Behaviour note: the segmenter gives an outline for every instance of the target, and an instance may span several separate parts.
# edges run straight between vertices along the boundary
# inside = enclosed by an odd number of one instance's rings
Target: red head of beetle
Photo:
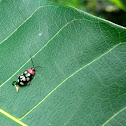
[[[35,70],[36,69],[32,68],[27,70],[30,74],[34,75],[35,74]]]

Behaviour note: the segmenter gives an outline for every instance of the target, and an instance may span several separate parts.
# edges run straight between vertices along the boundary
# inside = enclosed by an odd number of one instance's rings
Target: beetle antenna
[[[31,56],[31,59],[33,67],[34,69],[34,64]]]
[[[41,66],[38,66],[34,68],[40,67],[41,69],[42,67]]]

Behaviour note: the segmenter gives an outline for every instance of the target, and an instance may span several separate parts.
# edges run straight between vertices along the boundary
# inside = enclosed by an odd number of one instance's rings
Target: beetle
[[[18,80],[17,81],[13,81],[12,85],[15,86],[15,87],[18,93],[19,86],[23,87],[22,86],[30,85],[31,81],[34,77],[36,72],[35,73],[35,68],[39,67],[41,66],[34,67],[33,61],[31,57],[31,59],[33,67],[28,69],[29,70],[25,70],[19,77],[18,75]]]

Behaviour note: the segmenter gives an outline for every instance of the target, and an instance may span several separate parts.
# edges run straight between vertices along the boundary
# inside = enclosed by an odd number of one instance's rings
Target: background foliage
[[[75,7],[77,8],[88,12],[99,17],[101,17],[105,19],[109,20],[117,24],[124,26],[126,26],[126,0],[49,0],[59,4],[64,5]]]

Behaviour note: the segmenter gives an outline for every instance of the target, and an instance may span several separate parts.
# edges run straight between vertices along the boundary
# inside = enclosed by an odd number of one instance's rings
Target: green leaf
[[[126,115],[126,28],[114,24],[105,20],[98,18],[87,13],[73,8],[56,5],[42,0],[18,0],[12,1],[4,0],[0,2],[0,71],[0,85],[0,108],[1,116],[0,114],[1,125],[5,125],[9,124],[16,125],[20,125],[41,126],[91,126],[112,125],[118,122],[118,125],[125,125]],[[36,68],[37,73],[31,84],[27,86],[19,88],[19,92],[17,94],[15,87],[11,85],[13,81],[17,80],[18,76],[33,65],[29,56],[31,55],[35,66],[41,66],[41,68]]]
[[[121,9],[125,11],[126,11],[126,6],[123,2],[123,0],[108,0],[117,6]]]

